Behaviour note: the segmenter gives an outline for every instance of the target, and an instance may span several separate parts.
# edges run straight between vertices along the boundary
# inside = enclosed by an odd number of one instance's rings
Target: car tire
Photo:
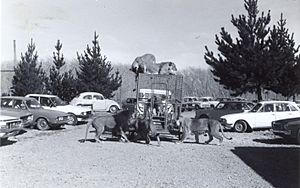
[[[116,105],[112,105],[111,107],[110,105],[109,112],[114,113],[116,113],[119,109]]]
[[[69,120],[67,124],[69,125],[73,125],[73,126],[77,125],[78,121],[78,120],[75,114],[70,113],[68,114],[69,116]]]
[[[240,120],[235,123],[233,128],[235,132],[241,133],[246,132],[247,128],[247,122],[242,120]]]
[[[44,118],[39,118],[37,121],[37,128],[40,130],[49,130],[50,128],[48,121]]]
[[[300,130],[299,128],[297,134],[296,138],[296,142],[299,146],[300,144]]]

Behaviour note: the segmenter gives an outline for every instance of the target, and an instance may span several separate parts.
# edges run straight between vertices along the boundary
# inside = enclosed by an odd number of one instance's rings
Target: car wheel
[[[37,121],[37,128],[40,130],[49,130],[50,128],[49,124],[47,120],[43,118],[39,118]]]
[[[243,121],[244,120],[241,120],[237,121],[234,125],[234,131],[241,133],[245,132],[247,129],[247,122]]]
[[[298,129],[298,131],[296,139],[297,144],[299,144],[300,146],[300,129]]]
[[[111,107],[110,105],[109,112],[113,113],[116,113],[118,111],[118,107],[116,105],[112,105]]]
[[[75,125],[73,126],[77,125],[78,121],[76,116],[75,115],[70,113],[69,115],[68,113],[69,117],[68,118],[69,120],[67,124],[70,125]]]

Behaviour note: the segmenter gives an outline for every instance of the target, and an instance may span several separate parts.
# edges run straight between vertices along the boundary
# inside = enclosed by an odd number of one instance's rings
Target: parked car
[[[17,134],[23,129],[22,124],[22,120],[21,120],[16,117],[8,116],[0,114],[0,146],[6,139],[11,136],[15,136]]]
[[[35,94],[29,94],[24,97],[29,97],[34,98],[40,103],[43,108],[48,109],[60,111],[69,114],[69,119],[71,120],[67,123],[71,125],[76,125],[78,122],[88,118],[92,115],[92,111],[91,108],[85,107],[81,107],[77,106],[69,105],[64,101],[57,96],[55,95]]]
[[[213,108],[205,109],[198,109],[196,112],[196,117],[197,119],[202,118],[209,118],[219,120],[221,116],[228,114],[238,113],[247,111],[251,110],[254,105],[253,103],[245,101],[222,101],[224,102],[219,102],[217,106]]]
[[[78,106],[91,106],[93,110],[98,111],[108,111],[114,113],[121,109],[120,105],[116,102],[112,100],[108,99],[105,99],[103,95],[99,93],[93,92],[84,92],[82,93],[81,93],[70,102],[71,105]]]
[[[219,101],[213,99],[213,97],[199,97],[198,101],[200,102],[200,108],[211,108],[216,106],[219,102]]]
[[[32,98],[26,97],[7,96],[5,97],[1,97],[1,109],[9,110],[14,111],[21,112],[25,112],[32,113],[33,115],[33,125],[35,126],[40,130],[47,130],[51,128],[57,128],[69,122],[69,115],[63,112],[52,110],[44,109],[37,100]]]
[[[22,121],[22,127],[26,128],[27,127],[31,126],[33,122],[33,116],[32,114],[28,112],[18,111],[14,111],[3,109],[1,107],[0,112],[0,114],[5,116],[9,116],[16,117]]]
[[[280,120],[282,119],[289,118],[300,117],[300,108],[294,102],[288,101],[263,101],[258,103],[248,112],[231,114],[222,116],[220,122],[226,126],[230,126],[232,128],[237,132],[242,132],[249,131],[254,129],[263,128],[271,128],[272,121]]]
[[[198,98],[194,96],[195,97],[191,96],[188,96],[183,98],[182,107],[182,111],[188,110],[188,111],[196,109],[196,110],[200,108],[201,105],[199,101],[198,102]]]
[[[291,138],[296,140],[297,144],[299,144],[300,146],[300,117],[296,118],[291,118],[274,121],[272,123],[272,130],[274,134],[285,138]]]
[[[127,110],[134,111],[134,110],[136,103],[136,98],[127,98],[126,100],[122,102],[122,109]]]

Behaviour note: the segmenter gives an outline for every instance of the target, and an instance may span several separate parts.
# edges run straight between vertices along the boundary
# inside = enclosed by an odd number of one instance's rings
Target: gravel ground
[[[86,125],[83,124],[75,127],[65,125],[61,130],[41,131],[31,129],[24,133],[8,140],[8,142],[0,147],[0,171],[1,177],[0,188],[13,187],[31,187],[105,187],[181,187],[268,187],[300,187],[299,181],[300,177],[300,147],[273,135],[270,131],[258,131],[243,134],[230,132],[225,132],[226,135],[231,136],[233,140],[224,140],[221,146],[217,146],[218,141],[214,140],[208,145],[194,143],[194,138],[190,137],[185,143],[175,144],[176,138],[165,135],[162,139],[160,148],[155,140],[148,145],[142,143],[122,143],[115,140],[107,133],[108,140],[101,143],[95,143],[93,139],[94,135],[92,127],[88,136],[88,141],[84,143],[79,142],[84,138]],[[203,143],[209,137],[201,135],[199,141]],[[193,112],[187,112],[184,116],[194,116]]]

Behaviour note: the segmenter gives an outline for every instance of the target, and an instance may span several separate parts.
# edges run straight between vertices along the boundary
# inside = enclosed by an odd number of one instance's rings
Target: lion
[[[141,73],[152,74],[168,74],[172,75],[176,74],[177,69],[175,64],[172,62],[166,62],[156,63],[156,59],[154,55],[148,53],[136,58],[135,59],[131,66],[130,70],[137,74]]]
[[[196,143],[199,143],[199,135],[207,133],[209,137],[209,138],[205,143],[205,144],[209,144],[213,139],[213,137],[217,138],[219,140],[219,144],[221,144],[223,140],[223,138],[224,137],[229,140],[233,139],[230,137],[226,137],[224,134],[223,128],[220,122],[216,120],[212,119],[202,118],[198,119],[190,118],[184,118],[181,123],[180,120],[177,121],[177,125],[181,125],[182,127],[182,135],[180,141],[181,143],[185,140],[187,136],[192,134],[192,132],[195,136]],[[223,136],[220,135],[220,129]]]
[[[88,131],[91,124],[96,130],[95,138],[96,142],[100,142],[106,139],[101,138],[101,137],[105,130],[108,130],[112,132],[112,135],[117,136],[119,137],[120,141],[125,142],[129,142],[127,137],[125,133],[127,131],[129,131],[130,121],[131,114],[134,113],[129,110],[125,110],[121,111],[116,114],[110,115],[111,114],[107,115],[98,116],[92,119],[88,122],[86,130],[85,138],[83,142],[86,142]]]

